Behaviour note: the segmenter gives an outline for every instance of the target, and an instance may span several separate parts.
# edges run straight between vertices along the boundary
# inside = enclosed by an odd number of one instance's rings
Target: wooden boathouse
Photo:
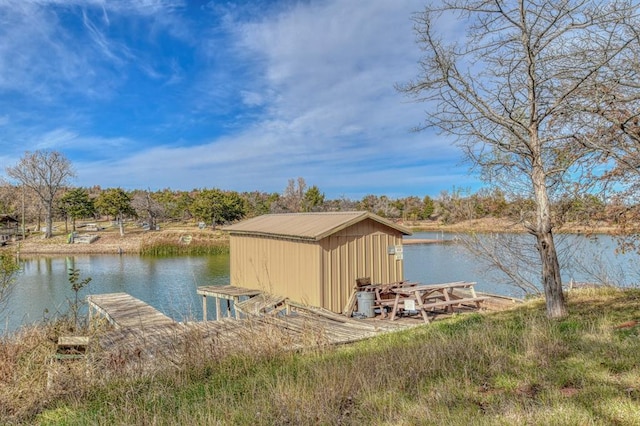
[[[370,277],[372,282],[383,283],[403,281],[403,261],[402,238],[412,232],[408,229],[367,211],[346,212],[333,212],[274,214],[260,216],[223,228],[230,233],[230,280],[232,286],[248,288],[282,296],[299,303],[323,308],[340,314],[346,309],[357,278]]]
[[[5,244],[13,239],[17,237],[19,228],[18,227],[18,220],[9,215],[5,214],[0,214],[0,246]]]

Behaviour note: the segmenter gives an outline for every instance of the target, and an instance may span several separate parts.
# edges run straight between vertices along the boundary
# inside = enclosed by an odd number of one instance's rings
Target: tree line
[[[56,182],[30,182],[26,173],[15,174],[22,182],[0,184],[0,212],[21,218],[23,214],[27,223],[34,224],[39,230],[43,221],[49,229],[48,215],[51,214],[51,221],[64,221],[71,230],[76,230],[76,220],[95,220],[106,216],[122,226],[125,220],[139,220],[153,230],[161,222],[200,222],[213,227],[264,214],[333,211],[365,210],[392,220],[405,222],[436,221],[446,224],[453,224],[468,220],[487,218],[506,218],[517,222],[522,215],[534,207],[534,199],[510,197],[502,190],[485,188],[474,193],[467,189],[455,188],[444,190],[437,196],[411,196],[395,198],[371,194],[357,201],[346,198],[328,199],[317,185],[308,186],[304,178],[290,179],[281,194],[257,191],[241,192],[215,188],[204,188],[187,191],[167,189],[153,191],[140,189],[126,191],[121,188],[71,187],[64,178],[55,193],[42,193],[52,189]],[[557,224],[569,222],[587,226],[600,222],[621,224],[625,215],[620,213],[631,210],[618,198],[606,201],[596,194],[578,194],[571,196],[566,194],[554,202],[553,209]],[[71,164],[60,152],[37,152],[24,154],[29,166],[46,170],[57,168],[57,173],[40,171],[33,176],[72,176]],[[38,163],[38,159],[49,159]],[[60,168],[68,169],[65,173]]]

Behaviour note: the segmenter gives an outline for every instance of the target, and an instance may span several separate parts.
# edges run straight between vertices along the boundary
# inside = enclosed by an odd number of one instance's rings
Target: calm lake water
[[[70,288],[67,272],[69,268],[79,269],[82,278],[92,277],[90,284],[79,293],[82,297],[94,293],[126,292],[148,303],[176,320],[198,319],[202,317],[201,299],[196,294],[196,287],[206,285],[224,285],[229,283],[229,255],[187,257],[145,257],[125,255],[78,255],[80,256],[31,258],[23,260],[23,270],[17,277],[17,284],[0,316],[1,324],[0,333],[15,329],[21,325],[52,317],[67,311],[74,294]],[[507,285],[501,285],[502,277],[486,271],[481,261],[469,253],[459,244],[431,244],[427,245],[406,245],[404,249],[405,279],[424,283],[437,283],[463,280],[476,282],[479,291],[522,297],[522,291]],[[638,282],[637,255],[615,256],[615,244],[607,235],[592,239],[571,235],[569,243],[558,242],[560,246],[571,244],[570,256],[563,259],[569,266],[564,271],[563,280],[595,281],[603,275],[623,285],[634,285]],[[436,238],[451,239],[456,237],[450,234],[417,233],[408,238]],[[209,316],[215,315],[210,306]],[[585,264],[592,269],[586,271]]]

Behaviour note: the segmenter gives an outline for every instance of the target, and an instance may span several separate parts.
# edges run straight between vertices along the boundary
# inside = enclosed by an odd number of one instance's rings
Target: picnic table
[[[481,301],[485,301],[487,297],[477,297],[474,287],[475,282],[462,282],[457,282],[438,284],[397,283],[386,288],[382,287],[376,290],[376,299],[375,304],[380,307],[384,317],[385,307],[391,307],[390,320],[394,321],[401,311],[418,311],[426,323],[429,323],[428,312],[440,309],[450,312],[456,307],[472,304],[479,309]],[[453,292],[457,289],[466,291],[469,296]]]

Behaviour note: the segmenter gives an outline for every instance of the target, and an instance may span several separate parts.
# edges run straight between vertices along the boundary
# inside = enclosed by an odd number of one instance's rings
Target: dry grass
[[[193,254],[218,254],[224,252],[228,252],[229,241],[227,236],[220,231],[204,230],[188,230],[173,229],[157,232],[151,232],[144,234],[139,247],[139,253],[146,255],[170,255]]]
[[[640,290],[601,289],[576,291],[569,294],[570,317],[555,322],[545,318],[543,302],[534,301],[514,310],[500,313],[461,315],[407,331],[393,333],[356,344],[335,348],[324,346],[313,336],[314,347],[302,352],[289,351],[284,336],[276,330],[239,334],[234,347],[194,329],[187,339],[168,340],[180,357],[169,360],[158,357],[136,361],[139,354],[123,351],[124,363],[105,363],[106,353],[96,349],[92,358],[94,375],[67,373],[72,380],[64,381],[52,392],[45,392],[44,365],[52,346],[45,330],[25,330],[16,338],[8,338],[2,342],[0,374],[3,418],[11,421],[44,424],[147,424],[162,425],[185,424],[414,424],[491,425],[495,424],[626,425],[640,424],[640,362],[640,330],[633,320],[640,320]],[[137,368],[124,367],[129,362]]]
[[[72,335],[77,333],[69,318],[62,318],[51,323],[34,326],[24,327],[13,334],[0,338],[0,419],[7,424],[29,418],[57,400],[81,398],[90,388],[90,366],[84,363],[59,363],[53,359],[56,348],[56,343],[61,335]]]

